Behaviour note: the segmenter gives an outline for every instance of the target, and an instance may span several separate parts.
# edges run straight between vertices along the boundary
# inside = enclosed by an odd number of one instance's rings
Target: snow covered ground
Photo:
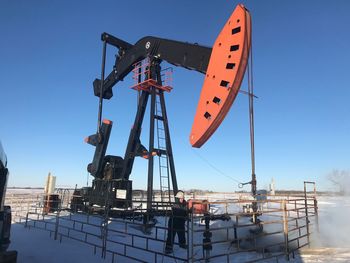
[[[50,237],[49,232],[43,230],[32,228],[26,228],[21,224],[12,224],[12,243],[9,249],[18,251],[18,263],[42,263],[46,262],[57,263],[75,263],[82,262],[86,263],[111,262],[102,259],[100,255],[95,255],[93,250],[90,246],[84,245],[71,239],[65,239],[62,243]]]
[[[295,258],[291,258],[290,262],[303,262],[307,263],[326,262],[350,262],[350,228],[348,221],[350,214],[350,198],[326,196],[322,196],[318,198],[319,212],[319,234],[314,228],[311,241],[311,248],[304,248]],[[74,262],[82,262],[86,263],[93,262],[112,262],[111,256],[107,254],[106,259],[101,258],[101,251],[81,242],[76,241],[68,238],[63,238],[62,242],[55,240],[49,232],[35,228],[26,228],[21,224],[12,224],[12,243],[9,249],[18,250],[18,263],[65,262],[65,263]],[[231,262],[245,262],[248,258],[246,254],[239,255]],[[130,259],[122,258],[118,258],[113,262],[134,262]],[[159,258],[159,262],[177,262],[174,260]],[[229,196],[220,194],[212,199],[229,198]],[[287,262],[282,256],[277,262]],[[185,253],[181,250],[175,250],[175,253]],[[268,260],[264,262],[276,262],[276,260]],[[134,253],[140,253],[139,251]]]

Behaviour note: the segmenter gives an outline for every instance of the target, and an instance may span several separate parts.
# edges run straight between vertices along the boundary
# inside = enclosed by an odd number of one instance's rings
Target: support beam
[[[139,142],[140,135],[143,121],[147,105],[149,94],[147,91],[142,91],[142,93],[139,100],[138,105],[137,113],[135,119],[134,124],[130,132],[128,143],[124,158],[124,165],[122,174],[122,178],[127,179],[129,179],[132,169],[135,157],[135,153],[137,149]]]
[[[178,191],[178,188],[176,176],[174,160],[171,143],[170,134],[166,109],[164,96],[164,92],[160,90],[159,94],[162,112],[163,118],[164,128],[166,143],[166,147],[167,153],[169,160],[170,170],[172,183],[174,194],[175,196]]]
[[[154,150],[154,123],[155,117],[154,119],[155,111],[156,95],[156,91],[154,87],[151,87],[151,91],[150,120],[150,135],[149,142],[148,169],[148,175],[147,196],[147,212],[151,212],[152,208],[152,204],[153,184],[153,173],[154,163],[153,154],[152,154]]]

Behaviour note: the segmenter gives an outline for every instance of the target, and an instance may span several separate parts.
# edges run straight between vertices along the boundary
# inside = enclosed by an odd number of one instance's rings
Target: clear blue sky
[[[3,0],[0,4],[0,110],[1,116],[0,139],[7,152],[11,175],[9,186],[43,186],[49,170],[55,175],[59,186],[85,185],[87,176],[86,166],[92,160],[94,148],[84,143],[83,138],[96,132],[98,98],[93,95],[92,82],[100,73],[102,43],[99,36],[103,32],[108,32],[131,43],[146,35],[151,35],[212,46],[219,32],[238,2],[234,1],[23,1]],[[350,1],[279,1],[242,1],[251,12],[253,24],[254,89],[259,98],[255,103],[256,169],[258,188],[266,188],[273,176],[277,189],[301,189],[303,180],[315,180],[321,189],[328,190],[330,185],[324,177],[333,169],[349,169],[350,143],[349,137],[350,123],[349,85],[350,37]],[[199,73],[174,67],[174,89],[166,98],[179,187],[184,189],[199,188],[220,191],[237,190],[237,183],[230,178],[245,182],[250,180],[250,156],[248,110],[248,98],[244,95],[239,95],[224,122],[211,139],[200,149],[191,149],[188,138],[204,76]],[[107,153],[123,156],[136,108],[136,93],[129,89],[132,80],[130,76],[114,88],[114,97],[105,103],[103,117],[115,121]],[[139,158],[135,163],[131,178],[134,182],[134,188],[146,188],[147,162]],[[107,71],[111,69],[115,50],[110,47]],[[147,145],[148,124],[143,127],[143,143]],[[247,89],[246,80],[242,86],[243,91]],[[221,173],[211,167],[216,167]]]

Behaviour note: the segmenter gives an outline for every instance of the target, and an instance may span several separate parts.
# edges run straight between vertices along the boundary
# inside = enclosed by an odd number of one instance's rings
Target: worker
[[[184,198],[184,191],[178,191],[175,197],[175,202],[172,207],[172,213],[168,221],[168,233],[166,243],[165,253],[169,254],[173,252],[173,245],[175,238],[176,233],[178,237],[179,246],[185,249],[187,248],[185,234],[185,223],[188,217],[188,212],[187,203]]]

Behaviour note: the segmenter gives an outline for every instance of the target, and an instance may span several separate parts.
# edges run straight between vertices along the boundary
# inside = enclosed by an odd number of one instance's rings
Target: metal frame
[[[51,237],[62,242],[66,237],[92,246],[95,254],[100,253],[102,257],[112,260],[109,262],[116,262],[120,259],[127,258],[140,262],[158,262],[164,257],[172,258],[179,262],[202,262],[207,260],[220,259],[220,262],[231,262],[236,257],[244,253],[254,252],[248,262],[264,261],[270,258],[276,258],[285,257],[288,261],[298,249],[309,245],[309,234],[307,230],[317,219],[317,208],[313,204],[315,196],[308,194],[306,205],[304,195],[282,196],[277,195],[273,196],[267,195],[267,200],[257,200],[258,206],[262,209],[260,212],[268,218],[261,223],[267,227],[273,225],[276,229],[268,230],[249,236],[241,236],[240,230],[253,228],[257,225],[248,220],[255,212],[231,212],[231,206],[240,206],[251,203],[250,195],[225,201],[210,201],[210,197],[206,197],[209,206],[215,206],[220,205],[224,210],[222,215],[229,216],[233,223],[222,226],[211,225],[209,231],[216,237],[208,243],[215,249],[210,253],[202,253],[204,244],[200,239],[206,231],[204,225],[198,224],[205,216],[191,214],[191,221],[187,221],[186,233],[190,248],[180,256],[176,254],[165,255],[162,251],[152,246],[152,242],[160,242],[164,245],[166,226],[155,225],[152,235],[146,235],[133,228],[142,229],[143,224],[137,214],[127,220],[111,217],[107,215],[95,215],[79,213],[71,213],[65,209],[70,204],[62,204],[60,210],[55,213],[43,214],[39,196],[21,195],[7,196],[7,202],[13,206],[13,219],[20,222],[30,228],[38,228],[48,231]],[[136,249],[149,257],[139,258],[133,254],[128,253],[128,249]],[[276,242],[268,244],[258,242],[260,238],[275,238]],[[226,251],[214,248],[223,246],[227,247]],[[277,252],[268,251],[272,248],[278,248]],[[22,207],[21,209],[16,208],[16,203]],[[245,243],[252,244],[248,247],[243,245]],[[119,240],[114,237],[123,235]],[[306,208],[309,212],[306,217]],[[218,214],[216,220],[220,219]]]

